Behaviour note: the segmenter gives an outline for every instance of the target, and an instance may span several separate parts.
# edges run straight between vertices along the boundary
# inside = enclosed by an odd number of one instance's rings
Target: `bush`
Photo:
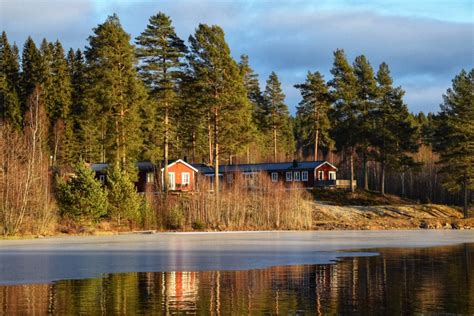
[[[175,207],[170,208],[167,215],[166,220],[166,227],[169,229],[177,230],[182,228],[184,224],[185,220],[185,218],[183,210],[178,206],[173,206]]]
[[[95,179],[93,171],[88,168],[85,163],[81,162],[74,167],[75,176],[68,181],[58,177],[56,179],[56,190],[60,213],[63,218],[69,218],[81,222],[91,221],[96,222],[102,217],[107,214],[107,194],[102,187],[101,183]]]
[[[197,220],[196,221],[192,223],[192,228],[195,230],[204,230],[206,227],[205,223],[201,222],[203,221]]]

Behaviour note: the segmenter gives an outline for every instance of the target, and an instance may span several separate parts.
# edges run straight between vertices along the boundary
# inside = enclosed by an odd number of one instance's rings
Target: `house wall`
[[[336,169],[331,166],[327,164],[325,164],[315,169],[314,175],[312,175],[316,178],[314,179],[326,181],[330,179],[329,176],[329,172],[332,171],[336,171]],[[319,171],[323,171],[323,179],[319,179],[318,177],[318,173]],[[336,176],[337,178],[337,175]]]
[[[194,190],[195,188],[195,171],[181,162],[178,162],[173,165],[169,167],[168,168],[168,172],[174,172],[175,176],[176,190]],[[182,173],[187,171],[190,175],[190,182],[188,186],[184,187],[182,184]]]

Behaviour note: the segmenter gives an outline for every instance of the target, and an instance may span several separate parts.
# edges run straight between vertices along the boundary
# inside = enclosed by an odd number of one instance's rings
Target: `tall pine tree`
[[[328,148],[331,146],[331,141],[329,135],[329,125],[328,112],[330,104],[330,95],[324,79],[323,75],[318,72],[313,73],[308,72],[305,83],[296,85],[295,88],[299,89],[302,96],[302,99],[297,107],[297,117],[299,118],[300,126],[300,138],[304,144],[313,144],[314,152],[314,161],[318,160],[319,144],[321,143]]]
[[[137,54],[141,61],[140,72],[144,79],[157,106],[158,121],[164,126],[163,137],[164,178],[164,190],[168,191],[168,170],[169,148],[170,139],[176,139],[173,137],[173,131],[176,127],[176,123],[178,111],[178,101],[177,92],[179,80],[183,78],[182,69],[183,64],[182,60],[186,52],[186,47],[183,42],[176,34],[170,18],[161,12],[149,18],[149,23],[146,28],[136,40],[138,45]],[[155,131],[160,131],[157,127]]]
[[[287,158],[294,150],[294,142],[292,130],[292,126],[287,105],[284,102],[285,96],[281,88],[281,84],[275,72],[272,72],[267,81],[264,93],[264,105],[263,112],[264,122],[266,129],[267,136],[271,136],[273,147],[273,161],[277,162],[279,158],[278,152],[283,152]]]
[[[115,163],[123,168],[132,166],[138,158],[141,148],[140,122],[139,111],[145,102],[146,92],[136,72],[136,62],[134,46],[130,42],[130,36],[123,29],[116,14],[108,17],[104,23],[97,26],[94,30],[94,35],[89,37],[89,45],[86,49],[85,53],[87,61],[87,99],[89,110],[89,124],[97,124],[100,133],[96,137],[102,146],[101,155],[103,160]],[[91,120],[95,116],[96,120]]]
[[[196,89],[200,90],[200,104],[206,108],[209,126],[209,147],[213,149],[213,159],[215,171],[214,185],[216,194],[219,190],[219,161],[222,154],[232,155],[237,154],[244,149],[250,140],[251,106],[248,101],[242,77],[237,64],[231,56],[230,50],[225,40],[223,31],[220,27],[200,24],[194,35],[189,37],[190,47],[190,53],[188,57],[192,76],[196,81]]]
[[[464,217],[468,218],[469,196],[469,189],[474,189],[474,99],[473,95],[474,87],[474,68],[469,71],[462,70],[452,81],[452,85],[443,96],[444,101],[441,106],[441,110],[435,119],[434,148],[440,155],[441,170],[446,176],[444,184],[448,190],[455,192],[461,191],[463,195],[463,205]]]
[[[329,83],[333,100],[334,100],[332,114],[333,118],[332,135],[335,140],[338,150],[349,154],[350,172],[350,187],[352,192],[355,192],[354,181],[354,156],[356,152],[356,148],[360,141],[359,134],[357,129],[360,117],[360,109],[357,100],[357,79],[351,66],[348,62],[343,49],[339,49],[334,52],[334,62],[331,71],[333,78]]]

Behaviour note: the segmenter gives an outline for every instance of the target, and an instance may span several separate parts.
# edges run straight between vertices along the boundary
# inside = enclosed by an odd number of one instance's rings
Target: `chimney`
[[[185,157],[184,155],[183,161],[185,162],[189,162],[186,160],[188,160],[186,155]]]

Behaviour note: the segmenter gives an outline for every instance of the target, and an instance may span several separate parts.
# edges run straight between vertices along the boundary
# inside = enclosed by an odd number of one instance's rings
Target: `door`
[[[168,174],[169,178],[168,185],[169,185],[169,189],[171,190],[175,190],[176,185],[175,184],[175,173],[173,172],[169,172]]]

